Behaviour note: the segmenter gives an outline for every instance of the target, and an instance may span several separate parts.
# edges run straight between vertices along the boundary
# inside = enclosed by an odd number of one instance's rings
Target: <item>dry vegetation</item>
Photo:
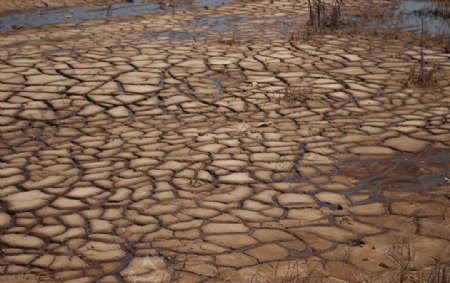
[[[291,103],[301,102],[302,103],[306,102],[306,100],[310,99],[312,93],[310,89],[308,88],[297,86],[293,86],[289,85],[285,87],[285,89],[283,98],[286,102]]]
[[[309,18],[309,24],[315,28],[315,29],[326,28],[336,29],[340,27],[342,23],[342,19],[341,8],[343,5],[343,0],[334,0],[330,2],[327,2],[323,0],[308,0]]]
[[[431,87],[437,84],[442,75],[442,68],[440,64],[433,62],[427,62],[424,60],[423,49],[426,44],[435,44],[442,47],[446,53],[450,51],[450,37],[445,31],[445,26],[440,33],[439,27],[435,27],[438,31],[434,36],[430,35],[424,28],[425,17],[438,16],[446,18],[450,17],[450,5],[438,4],[431,9],[425,10],[417,14],[422,23],[422,27],[418,35],[411,34],[402,30],[403,15],[401,14],[394,18],[393,15],[394,3],[390,2],[384,2],[376,3],[372,1],[368,3],[363,3],[358,7],[353,7],[344,11],[344,4],[342,0],[324,1],[326,0],[308,0],[309,18],[309,24],[312,28],[303,29],[297,28],[290,34],[290,40],[295,41],[309,41],[312,35],[321,33],[328,30],[339,30],[339,32],[362,33],[366,33],[373,36],[379,36],[392,39],[404,38],[408,41],[420,41],[421,53],[421,58],[419,63],[406,70],[406,77],[403,83],[405,87],[411,86],[420,87]],[[285,93],[285,98],[288,102],[299,101],[301,102],[305,100],[305,92],[302,88],[287,87]]]
[[[430,87],[436,85],[441,76],[440,72],[442,69],[439,63],[431,63],[429,64],[418,64],[413,66],[408,70],[406,80],[405,78],[404,85],[405,87],[409,86],[424,87]]]

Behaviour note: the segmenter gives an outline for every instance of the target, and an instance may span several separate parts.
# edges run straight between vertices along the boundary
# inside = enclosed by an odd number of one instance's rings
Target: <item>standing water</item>
[[[403,28],[409,31],[416,32],[420,32],[422,28],[422,24],[423,22],[424,31],[432,35],[450,35],[450,2],[438,2],[414,0],[407,0],[401,2],[397,7],[395,15],[400,22]]]
[[[6,32],[11,31],[17,28],[28,27],[32,27],[57,24],[78,21],[100,19],[104,19],[113,17],[132,16],[140,15],[165,10],[186,10],[192,8],[198,8],[208,6],[218,6],[226,4],[230,0],[192,0],[185,3],[176,3],[168,5],[164,3],[150,3],[146,0],[134,0],[130,3],[121,3],[106,5],[84,6],[77,6],[68,8],[52,9],[40,9],[24,12],[8,14],[0,17],[0,32]]]

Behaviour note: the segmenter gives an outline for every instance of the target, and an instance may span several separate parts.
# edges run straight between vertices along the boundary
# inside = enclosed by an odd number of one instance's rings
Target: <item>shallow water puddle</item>
[[[208,6],[219,6],[227,3],[231,0],[194,0],[183,3],[172,4],[169,6],[163,3],[150,3],[144,0],[135,0],[130,3],[120,3],[108,5],[84,6],[77,6],[68,8],[54,9],[50,10],[42,9],[0,16],[0,32],[7,32],[18,28],[27,27],[32,27],[72,22],[76,21],[102,19],[114,17],[135,16],[165,10],[184,10]]]
[[[374,7],[376,16],[362,17],[358,16],[346,16],[345,18],[359,26],[375,28],[379,27],[394,31],[402,29],[403,30],[415,33],[420,34],[422,30],[422,23],[424,33],[434,37],[439,36],[450,36],[450,2],[440,2],[416,0],[405,0],[392,5],[391,7],[385,8]],[[378,15],[378,9],[384,9],[382,15]]]
[[[404,155],[394,156],[390,158],[361,160],[344,161],[339,167],[339,171],[343,174],[359,180],[352,192],[356,193],[360,190],[368,189],[378,191],[383,191],[387,190],[394,191],[418,191],[427,190],[437,186],[449,184],[448,178],[450,165],[450,151],[446,149],[434,149],[427,152],[415,155],[408,154]]]
[[[422,20],[424,27],[424,31],[432,35],[446,34],[450,36],[450,3],[446,2],[439,2],[411,0],[403,1],[398,5],[394,16],[399,20],[403,28],[409,31],[416,32],[420,32],[422,28]]]

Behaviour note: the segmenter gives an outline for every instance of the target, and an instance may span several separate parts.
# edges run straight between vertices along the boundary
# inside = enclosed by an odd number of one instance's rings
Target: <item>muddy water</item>
[[[369,17],[359,15],[346,16],[345,18],[349,20],[358,26],[374,28],[383,28],[391,31],[404,30],[418,34],[421,33],[423,25],[423,32],[433,37],[438,36],[450,36],[450,2],[439,2],[420,0],[404,0],[394,4],[389,7],[384,7],[378,6],[373,7],[376,15]],[[373,8],[367,8],[369,11]]]
[[[422,22],[424,31],[432,35],[439,35],[443,34],[450,35],[450,19],[449,15],[450,11],[450,2],[442,2],[436,3],[434,2],[411,0],[406,1],[402,1],[398,6],[394,17],[404,29],[414,32],[420,32],[422,29]]]
[[[167,4],[161,3],[151,3],[145,0],[135,0],[131,3],[122,3],[107,5],[85,6],[78,6],[69,8],[53,9],[52,10],[42,9],[7,15],[0,17],[0,32],[6,32],[25,27],[32,27],[72,22],[85,20],[104,19],[114,17],[136,16],[159,11],[170,10],[183,10],[208,6],[218,6],[226,4],[230,0],[199,0],[187,1],[184,3]]]
[[[0,17],[0,32],[6,32],[25,27],[32,27],[57,24],[78,21],[142,15],[154,12],[168,10],[181,10],[209,6],[219,6],[231,2],[231,0],[196,0],[170,4],[152,2],[145,0],[134,0],[129,3],[120,3],[108,5],[83,6],[55,9],[41,9],[7,15]],[[380,20],[376,19],[368,23],[366,18],[363,24],[401,28],[413,32],[420,32],[422,28],[422,21],[424,31],[432,35],[450,35],[450,19],[448,15],[450,8],[450,2],[438,3],[416,0],[407,0],[399,3],[391,17]],[[182,39],[203,37],[210,33],[220,33],[233,31],[237,34],[242,33],[242,28],[249,19],[233,16],[213,17],[196,19],[187,24],[187,28],[194,26],[204,26],[207,30],[191,32],[176,32],[172,31],[152,32],[146,34],[146,38],[168,37],[174,39]],[[274,23],[260,23],[250,23],[252,29],[263,30]],[[279,19],[272,17],[278,29],[289,24],[288,20]]]
[[[352,193],[356,193],[361,190],[386,191],[421,191],[430,189],[434,187],[447,184],[450,165],[450,151],[446,150],[433,150],[416,155],[408,154],[404,154],[389,158],[345,161],[339,166],[339,171],[346,176],[351,176],[359,180]]]

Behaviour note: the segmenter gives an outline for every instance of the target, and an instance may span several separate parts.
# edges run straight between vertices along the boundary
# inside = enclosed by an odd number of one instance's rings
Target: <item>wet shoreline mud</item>
[[[444,42],[426,38],[421,45],[415,34],[390,29],[304,30],[309,15],[307,1],[272,1],[228,2],[196,8],[156,10],[150,14],[71,22],[9,31],[0,35],[0,282],[399,282],[407,277],[412,282],[447,276],[450,253],[450,123],[450,54]],[[418,81],[415,73],[422,61],[429,81]]]
[[[33,10],[38,9],[50,9],[66,7],[70,7],[82,5],[107,4],[120,3],[127,2],[130,0],[65,0],[61,1],[57,0],[23,0],[19,1],[11,0],[2,0],[0,7],[0,15],[4,15],[14,13]]]
[[[185,1],[151,2],[144,0],[135,0],[133,1],[111,4],[87,5],[56,9],[43,9],[14,13],[8,15],[0,16],[0,33],[9,32],[26,28],[34,27],[38,28],[40,27],[75,22],[89,21],[103,19],[125,18],[127,17],[147,15],[154,13],[172,11],[186,10],[198,8],[207,8],[226,4],[229,0],[199,0]]]

